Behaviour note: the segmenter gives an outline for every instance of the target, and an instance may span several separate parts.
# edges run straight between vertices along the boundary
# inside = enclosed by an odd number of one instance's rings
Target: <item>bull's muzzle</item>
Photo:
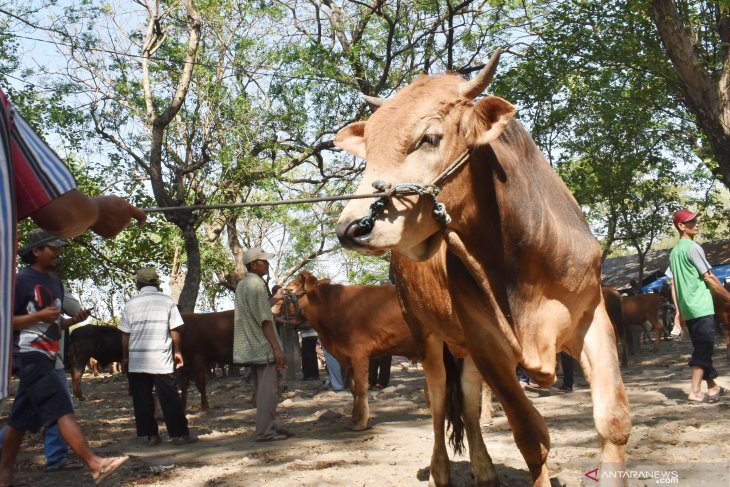
[[[362,249],[365,245],[363,241],[372,231],[375,223],[371,217],[364,217],[351,221],[339,222],[336,227],[336,234],[340,242],[345,248],[354,249]]]

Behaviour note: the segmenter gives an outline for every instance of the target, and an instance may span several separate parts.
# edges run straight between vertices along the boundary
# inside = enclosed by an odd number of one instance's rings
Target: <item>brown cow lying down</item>
[[[661,314],[662,306],[664,298],[658,294],[652,293],[650,294],[640,294],[632,296],[627,296],[622,299],[624,318],[627,325],[637,325],[642,326],[646,322],[650,323],[656,333],[656,337],[653,352],[659,351],[659,344],[665,330]]]
[[[288,308],[278,303],[272,308],[279,318],[285,317],[288,309],[291,324],[307,320],[317,332],[324,348],[335,357],[343,368],[351,368],[351,389],[354,399],[352,416],[353,430],[358,431],[367,429],[369,418],[368,395],[368,368],[370,358],[385,355],[400,355],[414,359],[418,358],[418,352],[402,314],[393,285],[373,286],[347,286],[330,284],[328,279],[319,280],[308,271],[304,271],[286,286]]]
[[[184,365],[180,374],[180,383],[182,402],[185,409],[190,378],[191,374],[201,397],[201,410],[207,411],[209,407],[206,390],[206,375],[209,363],[231,364],[233,353],[233,330],[234,310],[206,313],[181,313],[185,325],[181,329],[181,343]]]

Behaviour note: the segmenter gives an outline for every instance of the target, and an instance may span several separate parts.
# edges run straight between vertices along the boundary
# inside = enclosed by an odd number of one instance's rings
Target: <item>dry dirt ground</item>
[[[168,440],[153,448],[136,442],[132,407],[123,376],[85,377],[83,386],[88,400],[76,403],[77,416],[93,448],[103,455],[129,454],[131,459],[106,485],[137,486],[426,486],[432,437],[430,419],[422,393],[423,377],[420,367],[401,368],[401,360],[395,358],[390,389],[370,394],[372,429],[356,433],[348,430],[351,394],[319,391],[320,382],[291,381],[283,385],[279,413],[284,425],[296,436],[288,440],[263,444],[252,441],[255,410],[248,405],[252,386],[241,378],[219,379],[209,385],[212,409],[206,414],[200,414],[197,391],[191,393],[189,415],[191,430],[201,437],[199,443],[174,447]],[[628,447],[630,474],[655,477],[629,480],[629,485],[730,486],[728,463],[730,456],[730,395],[716,404],[700,405],[686,403],[689,374],[686,364],[691,349],[688,341],[662,342],[659,354],[651,353],[647,344],[623,373],[632,409],[633,428]],[[583,378],[578,375],[576,391],[570,394],[532,390],[526,392],[546,419],[553,444],[548,461],[553,486],[599,485],[584,474],[599,466],[599,446],[593,423],[590,395]],[[493,422],[483,427],[484,437],[503,485],[530,485],[527,467],[514,444],[509,424],[497,404]],[[41,435],[27,435],[18,461],[16,479],[33,486],[74,487],[94,485],[86,471],[44,473]],[[452,476],[454,485],[472,485],[466,456],[453,457]],[[714,356],[722,384],[730,389],[730,364],[725,360],[725,345],[718,345]]]

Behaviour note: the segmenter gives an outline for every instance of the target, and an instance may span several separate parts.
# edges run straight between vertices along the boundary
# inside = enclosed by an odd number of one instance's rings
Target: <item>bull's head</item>
[[[367,161],[362,181],[357,194],[373,193],[372,183],[378,179],[392,184],[401,183],[429,184],[462,153],[488,144],[499,136],[515,114],[514,106],[499,97],[489,96],[474,103],[474,98],[481,94],[489,83],[496,69],[500,53],[499,49],[475,79],[468,82],[453,74],[434,76],[422,75],[388,101],[367,96],[366,101],[376,110],[368,121],[354,123],[340,130],[335,139],[335,145]],[[365,199],[353,200],[343,210],[337,225],[336,232],[343,246],[371,255],[381,255],[392,248],[415,260],[426,260],[437,249],[441,239],[440,225],[432,217],[433,203],[431,199],[414,196],[397,196],[390,200],[374,225],[365,226],[352,224],[368,214],[370,201]]]
[[[283,294],[283,300],[278,302],[272,306],[272,311],[275,316],[288,324],[293,325],[300,324],[306,321],[302,308],[302,304],[305,304],[307,292],[311,291],[317,284],[327,284],[331,281],[328,279],[318,279],[308,271],[304,270],[298,276],[285,286]]]

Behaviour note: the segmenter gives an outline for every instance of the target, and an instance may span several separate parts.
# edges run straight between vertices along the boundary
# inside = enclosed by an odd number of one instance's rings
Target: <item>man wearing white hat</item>
[[[263,279],[269,272],[269,260],[275,256],[258,247],[253,247],[244,253],[243,261],[248,271],[236,288],[235,297],[233,362],[251,367],[256,393],[256,428],[255,437],[256,441],[274,441],[287,439],[288,435],[276,425],[276,408],[278,401],[278,369],[286,367],[286,359],[276,330],[266,285]]]

